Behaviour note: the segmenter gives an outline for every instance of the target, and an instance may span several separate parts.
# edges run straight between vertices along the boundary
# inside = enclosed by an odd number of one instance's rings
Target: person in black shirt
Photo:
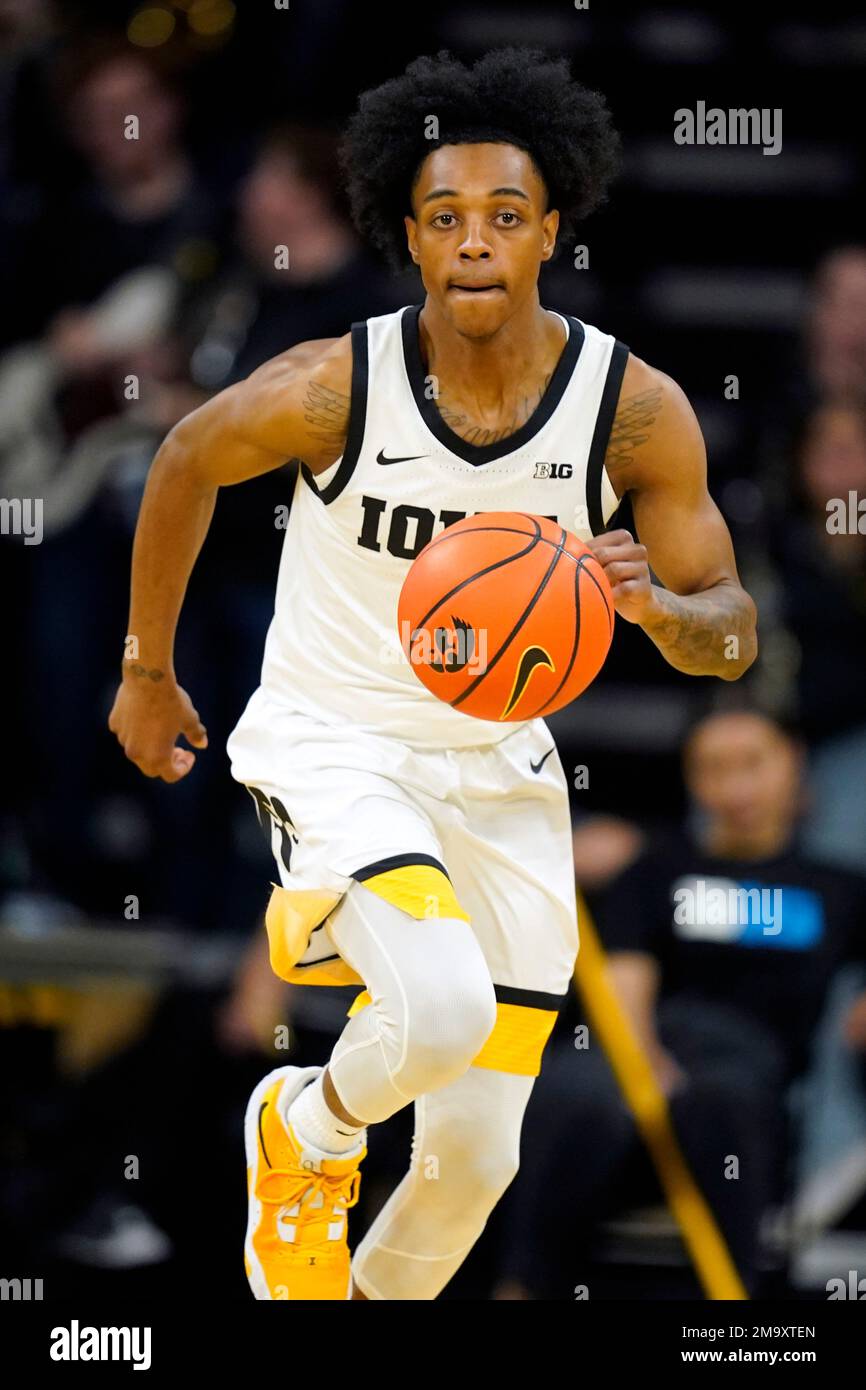
[[[770,514],[770,557],[778,573],[779,617],[797,646],[796,684],[797,722],[810,748],[811,805],[803,829],[804,845],[815,855],[855,869],[866,862],[866,674],[863,652],[866,638],[866,522],[857,511],[858,500],[866,496],[866,399],[830,399],[812,410],[804,420],[795,454],[796,466],[783,502]]]
[[[866,957],[866,878],[798,853],[795,829],[802,807],[800,747],[780,727],[755,712],[716,714],[698,724],[685,746],[684,771],[696,810],[697,830],[648,845],[598,900],[597,917],[612,983],[669,1101],[674,1128],[691,1171],[710,1204],[749,1294],[759,1292],[759,1227],[763,1212],[783,1194],[789,1133],[786,1106],[790,1085],[808,1066],[811,1040],[834,972],[845,961]],[[527,1123],[520,1170],[509,1194],[498,1297],[571,1297],[598,1217],[633,1199],[638,1134],[600,1044],[580,1052],[565,1036],[546,1061],[531,1101],[537,1123]],[[866,999],[860,998],[846,1021],[850,1045],[866,1049]],[[725,1176],[730,1154],[739,1158],[738,1180]]]

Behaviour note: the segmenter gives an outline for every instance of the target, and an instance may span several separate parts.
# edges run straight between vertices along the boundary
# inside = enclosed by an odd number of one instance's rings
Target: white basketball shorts
[[[419,750],[397,740],[345,726],[330,726],[275,702],[259,686],[226,744],[233,777],[251,791],[264,825],[270,816],[272,844],[281,886],[289,890],[346,892],[350,885],[404,864],[432,863],[445,871],[478,939],[501,1001],[537,1007],[559,1009],[568,994],[579,947],[567,782],[551,734],[541,719],[527,722],[494,746],[455,750]]]

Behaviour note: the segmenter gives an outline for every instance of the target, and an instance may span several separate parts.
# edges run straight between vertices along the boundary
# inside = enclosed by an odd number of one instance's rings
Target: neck
[[[719,823],[711,823],[704,838],[706,847],[715,857],[746,861],[767,859],[783,852],[791,840],[792,828],[788,821],[766,823],[759,831],[747,832]]]
[[[114,183],[110,189],[112,198],[128,217],[139,218],[157,216],[171,208],[178,202],[188,183],[190,176],[190,165],[182,154],[166,155],[163,161],[155,163],[148,171],[138,171],[131,180]]]
[[[494,333],[483,338],[469,337],[459,332],[429,295],[418,318],[421,354],[426,367],[447,388],[450,395],[476,407],[479,413],[501,409],[523,393],[527,382],[550,374],[564,347],[567,334],[559,318],[540,307],[537,288],[527,303]]]

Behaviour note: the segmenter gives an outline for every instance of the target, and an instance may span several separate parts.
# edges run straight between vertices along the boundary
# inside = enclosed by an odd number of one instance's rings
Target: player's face
[[[756,715],[738,713],[711,717],[693,735],[686,763],[686,775],[690,790],[703,810],[719,823],[745,837],[793,820],[799,807],[800,766],[796,748],[789,739],[770,722]]]
[[[484,337],[496,331],[521,305],[536,295],[539,266],[553,253],[559,213],[546,210],[546,188],[529,155],[513,145],[492,143],[443,145],[432,152],[423,163],[413,193],[414,216],[405,219],[410,251],[420,270],[425,289],[445,317],[464,335]]]

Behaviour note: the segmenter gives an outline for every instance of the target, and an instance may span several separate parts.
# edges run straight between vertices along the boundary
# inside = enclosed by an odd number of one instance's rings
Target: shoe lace
[[[309,1193],[314,1201],[320,1191],[323,1195],[323,1203],[341,1201],[347,1209],[354,1206],[358,1202],[361,1174],[360,1169],[338,1176],[313,1171],[300,1174],[295,1170],[283,1169],[270,1169],[262,1180],[257,1194],[262,1201],[270,1205],[283,1206],[290,1208],[297,1204]],[[298,1224],[320,1214],[324,1207],[313,1206],[311,1201],[299,1206]]]

